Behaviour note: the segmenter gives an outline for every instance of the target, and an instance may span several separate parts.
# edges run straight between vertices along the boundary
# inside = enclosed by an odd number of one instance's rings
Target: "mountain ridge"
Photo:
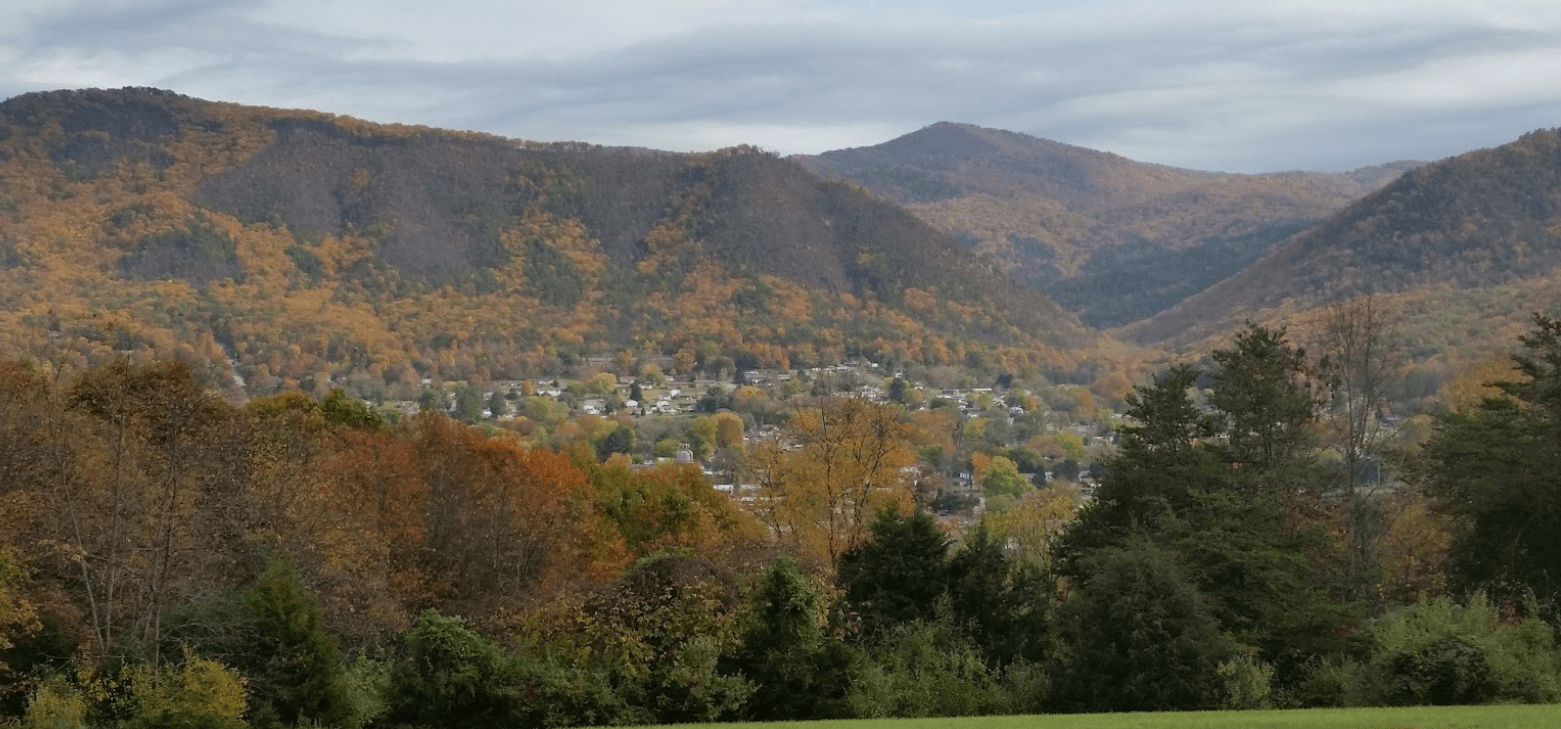
[[[993,266],[901,209],[753,147],[684,155],[574,143],[526,143],[482,134],[373,123],[321,113],[208,102],[162,91],[131,89],[32,93],[0,102],[0,297],[0,347],[12,353],[36,351],[42,341],[67,342],[79,361],[129,348],[173,352],[234,370],[263,390],[303,382],[351,382],[358,393],[406,395],[422,379],[476,379],[554,373],[587,355],[626,353],[637,359],[678,355],[679,370],[822,364],[864,354],[888,361],[940,364],[978,362],[1013,370],[1068,371],[1077,364],[1070,352],[1097,336],[1044,296],[1015,286]]]
[[[1275,244],[1321,220],[1363,194],[1421,163],[1403,160],[1341,173],[1280,172],[1249,175],[1191,170],[1134,161],[1121,156],[1013,132],[942,121],[878,145],[839,150],[797,159],[818,174],[844,179],[905,206],[933,226],[965,241],[972,250],[995,257],[1020,282],[1045,292],[1095,326],[1110,328],[1148,317],[1241,270]]]
[[[1507,145],[1473,151],[1414,169],[1323,222],[1284,242],[1248,269],[1125,331],[1142,342],[1191,342],[1239,318],[1268,316],[1264,312],[1320,305],[1353,295],[1403,293],[1430,287],[1447,287],[1457,290],[1500,287],[1526,279],[1553,277],[1561,261],[1561,134],[1552,129],[1532,132]]]

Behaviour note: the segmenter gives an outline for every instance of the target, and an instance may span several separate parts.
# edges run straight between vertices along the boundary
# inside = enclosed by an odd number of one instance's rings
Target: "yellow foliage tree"
[[[754,449],[748,462],[762,490],[758,516],[779,540],[836,568],[842,554],[865,540],[871,519],[881,510],[904,511],[911,502],[911,483],[905,472],[917,462],[910,441],[910,427],[901,421],[897,409],[854,398],[825,398],[817,406],[798,410],[788,425],[787,445],[767,441]]]
[[[135,701],[137,713],[158,725],[194,725],[230,729],[246,727],[243,715],[247,707],[247,689],[245,680],[236,672],[219,663],[187,654],[182,668],[175,672],[155,673],[144,667],[133,671],[130,678],[131,695]]]
[[[1376,540],[1375,549],[1381,570],[1377,594],[1385,606],[1408,604],[1444,595],[1446,591],[1446,572],[1444,568],[1455,530],[1452,517],[1435,509],[1429,497],[1417,491],[1407,491],[1388,497],[1385,511],[1391,520],[1384,533]]]
[[[69,684],[63,676],[55,676],[42,683],[34,693],[20,727],[24,729],[74,729],[87,726],[88,704],[85,696]]]
[[[1010,545],[1018,561],[1044,570],[1050,568],[1052,561],[1052,545],[1066,527],[1076,518],[1081,502],[1081,495],[1076,487],[1063,483],[1029,492],[1012,507],[1001,514],[990,514],[984,519],[995,540]]]
[[[1463,411],[1476,407],[1484,398],[1500,396],[1500,390],[1491,383],[1511,380],[1517,375],[1510,356],[1503,355],[1498,357],[1493,357],[1461,371],[1449,382],[1441,388],[1440,396],[1444,406],[1451,410]]]
[[[728,411],[724,411],[717,414],[715,418],[715,442],[718,448],[741,448],[744,438],[744,424],[742,418],[736,414]]]
[[[0,547],[0,651],[11,647],[10,637],[29,632],[37,626],[33,608],[20,594],[20,587],[25,575],[15,555],[8,548]],[[0,677],[4,676],[5,669],[4,662],[0,660]]]

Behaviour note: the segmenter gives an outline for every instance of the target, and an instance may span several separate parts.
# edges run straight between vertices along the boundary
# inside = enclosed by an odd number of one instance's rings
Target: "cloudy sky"
[[[0,6],[0,97],[56,88],[154,86],[208,99],[336,112],[374,120],[479,130],[519,138],[701,150],[747,142],[785,154],[875,144],[944,119],[1013,130],[1161,164],[1225,171],[1341,170],[1398,159],[1434,159],[1507,142],[1532,129],[1561,126],[1561,3],[1554,0],[1055,0],[1050,2],[886,0],[5,0]]]

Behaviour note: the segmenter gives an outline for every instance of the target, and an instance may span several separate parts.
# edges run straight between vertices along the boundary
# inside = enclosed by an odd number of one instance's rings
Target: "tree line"
[[[1561,593],[1561,321],[1537,315],[1509,378],[1478,403],[1440,413],[1423,441],[1395,452],[1381,437],[1370,310],[1355,309],[1326,358],[1312,358],[1281,331],[1250,325],[1202,366],[1174,366],[1128,396],[1129,417],[1092,500],[1078,510],[1051,487],[1026,492],[1005,513],[954,531],[918,506],[904,470],[915,463],[908,416],[892,406],[829,398],[793,414],[783,443],[755,445],[745,457],[761,488],[745,509],[712,488],[696,468],[604,466],[588,438],[542,449],[429,412],[393,425],[339,391],[320,399],[293,391],[235,406],[206,391],[183,363],[114,361],[67,378],[39,365],[0,365],[0,721],[30,726],[553,726],[1014,713],[1554,701],[1561,699],[1561,656],[1554,647]]]

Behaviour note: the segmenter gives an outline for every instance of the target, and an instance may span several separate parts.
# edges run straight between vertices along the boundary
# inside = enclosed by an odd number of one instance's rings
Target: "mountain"
[[[1561,132],[1542,129],[1498,148],[1474,151],[1413,170],[1272,251],[1248,269],[1127,330],[1139,341],[1189,344],[1245,319],[1274,320],[1353,295],[1375,293],[1411,318],[1425,332],[1417,346],[1431,353],[1453,341],[1472,349],[1497,334],[1508,337],[1529,310],[1555,311],[1561,299]]]
[[[1076,364],[1067,352],[1094,339],[1075,317],[898,207],[752,147],[689,155],[571,143],[537,144],[472,133],[372,123],[327,114],[213,103],[153,89],[27,93],[0,104],[0,357],[43,353],[71,365],[119,351],[181,354],[242,377],[252,391],[343,382],[363,396],[408,396],[426,379],[484,379],[553,375],[586,357],[671,358],[680,370],[810,365],[867,353],[882,361],[984,364],[1018,370],[1067,370]]]
[[[923,220],[1002,262],[1017,280],[1044,291],[1095,327],[1114,327],[1152,316],[1252,264],[1271,246],[1307,228],[1420,162],[1397,162],[1338,174],[1297,172],[1248,175],[1193,171],[1137,162],[1118,156],[1006,131],[943,122],[875,146],[832,151],[797,161],[822,176],[847,180],[906,207]]]

